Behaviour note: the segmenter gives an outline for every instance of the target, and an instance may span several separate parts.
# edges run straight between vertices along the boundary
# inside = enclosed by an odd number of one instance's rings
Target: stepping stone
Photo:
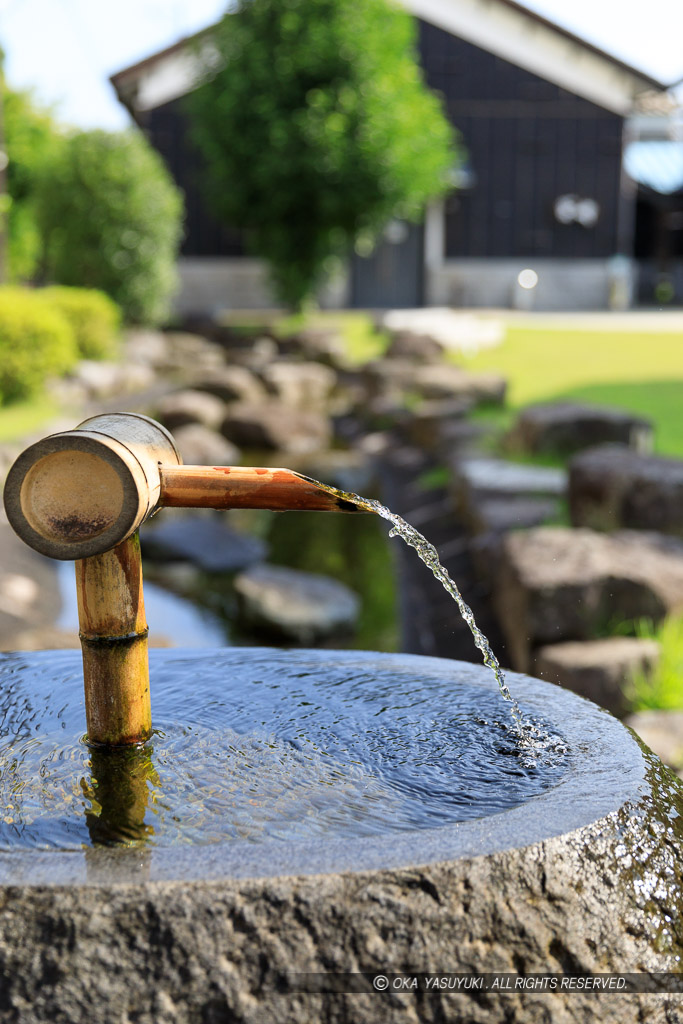
[[[329,419],[318,412],[297,410],[275,401],[262,404],[238,403],[229,407],[222,424],[221,431],[226,438],[241,447],[258,449],[279,450],[286,452],[309,452],[328,448],[332,433]]]
[[[238,448],[216,431],[195,422],[178,428],[174,432],[174,439],[185,465],[226,466],[234,466],[240,463],[241,456]]]
[[[540,527],[527,531],[514,531],[503,537],[493,602],[505,636],[511,665],[519,671],[529,671],[531,650],[538,646],[562,641],[591,639],[598,630],[615,622],[645,618],[657,623],[667,615],[683,612],[683,543],[656,535],[625,531],[609,536],[583,528]]]
[[[576,525],[611,530],[621,527],[651,530],[683,536],[683,460],[640,454],[618,445],[604,445],[576,456],[570,463],[569,498],[571,520]]]
[[[625,719],[625,724],[634,730],[648,747],[666,764],[680,775],[683,773],[683,711],[670,710],[645,710],[634,713]]]
[[[266,399],[266,389],[258,378],[247,367],[236,365],[222,366],[208,378],[201,378],[193,385],[194,389],[211,394],[225,402],[245,401],[250,402],[259,402]]]
[[[651,451],[654,433],[652,422],[619,409],[568,402],[553,402],[529,406],[521,412],[508,438],[511,443],[531,453],[553,453],[566,454],[607,442],[620,443],[641,451]]]
[[[208,572],[237,572],[256,562],[262,561],[266,557],[267,547],[259,538],[237,532],[222,522],[218,516],[184,516],[176,518],[168,518],[146,528],[142,535],[143,557],[152,559],[188,561]]]
[[[189,424],[198,423],[209,428],[219,428],[225,415],[225,403],[217,397],[206,392],[192,389],[186,389],[167,395],[157,404],[156,417],[171,431]]]
[[[628,701],[625,694],[636,672],[652,673],[659,660],[659,645],[653,640],[630,637],[611,637],[602,639],[583,641],[570,641],[541,647],[535,654],[532,671],[534,675],[567,688],[590,700],[621,716],[628,709]]]
[[[344,585],[327,577],[272,565],[263,564],[252,567],[238,576],[234,582],[242,619],[247,626],[305,644],[352,629],[359,615],[360,601],[356,594]]]
[[[475,491],[491,496],[541,496],[564,497],[567,487],[567,473],[561,469],[533,466],[500,459],[481,457],[457,459],[452,466],[455,482],[470,491]]]

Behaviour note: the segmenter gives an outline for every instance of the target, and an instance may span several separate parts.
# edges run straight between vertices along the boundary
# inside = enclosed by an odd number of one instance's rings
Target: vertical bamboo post
[[[139,538],[137,532],[112,549],[75,562],[80,634],[83,658],[87,731],[89,741],[94,744],[127,745],[144,742],[151,734],[151,712],[148,663],[148,632],[144,609]]]

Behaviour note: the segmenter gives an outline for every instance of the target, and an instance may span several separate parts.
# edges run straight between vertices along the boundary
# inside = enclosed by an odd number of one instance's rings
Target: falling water
[[[442,565],[435,547],[418,531],[397,514],[373,499],[368,499],[351,492],[345,492],[326,484],[315,481],[316,485],[343,501],[349,502],[362,510],[374,512],[393,525],[389,537],[398,536],[417,552],[418,556],[457,604],[460,614],[472,633],[475,646],[482,652],[484,664],[493,671],[501,694],[505,701],[509,703],[511,714],[519,731],[525,723],[518,704],[511,694],[498,660],[492,650],[488,640],[478,627],[471,609],[464,600],[456,584]]]

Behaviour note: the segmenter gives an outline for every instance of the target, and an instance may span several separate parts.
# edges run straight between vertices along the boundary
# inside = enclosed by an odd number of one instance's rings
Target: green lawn
[[[58,415],[59,409],[57,403],[44,397],[40,397],[20,402],[0,408],[0,442],[12,441],[22,439],[28,434],[38,430],[45,424]]]
[[[510,325],[502,345],[465,360],[466,367],[475,370],[489,370],[501,372],[509,381],[508,403],[514,410],[533,402],[561,398],[569,398],[617,406],[652,419],[656,429],[656,451],[683,457],[683,335],[669,331],[656,332],[568,329],[558,329],[552,326],[518,327]]]

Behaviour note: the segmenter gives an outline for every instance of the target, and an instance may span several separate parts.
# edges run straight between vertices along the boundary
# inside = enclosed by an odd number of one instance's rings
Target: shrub
[[[39,212],[45,243],[46,272],[49,280],[58,284],[102,289],[120,306],[126,319],[135,322],[158,323],[167,315],[169,300],[175,285],[175,259],[181,231],[182,201],[162,161],[138,132],[110,133],[98,130],[74,134],[60,147],[41,186]]]
[[[65,373],[73,366],[78,357],[74,333],[66,319],[46,302],[39,293],[15,287],[2,287],[0,291],[0,401],[3,405],[39,392],[47,377]]]
[[[73,331],[79,356],[86,359],[104,359],[116,357],[121,317],[120,310],[114,301],[102,292],[93,289],[71,288],[63,286],[53,286],[42,290],[39,294],[68,321]]]

